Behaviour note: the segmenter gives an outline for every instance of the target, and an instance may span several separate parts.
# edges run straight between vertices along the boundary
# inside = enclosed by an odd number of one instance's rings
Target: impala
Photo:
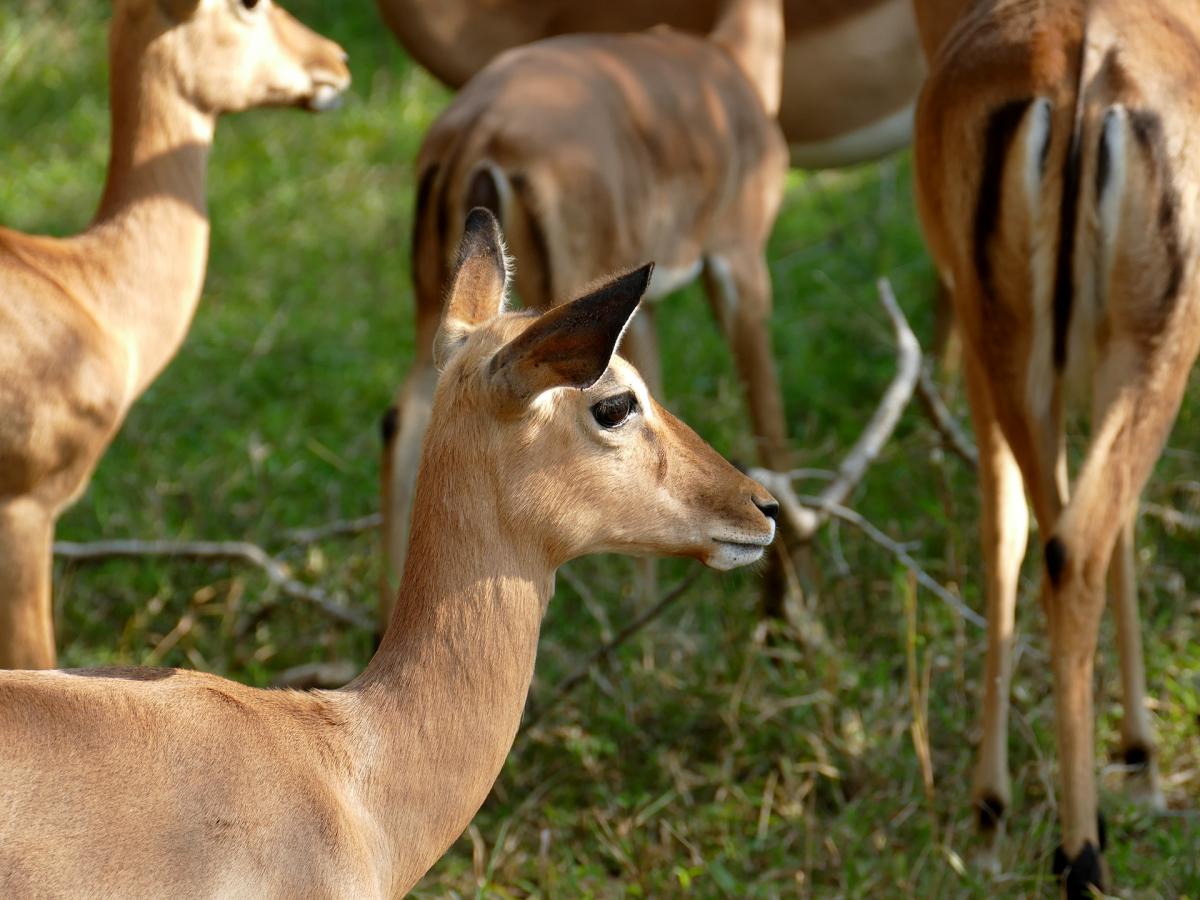
[[[269,0],[114,0],[110,43],[111,157],[100,207],[88,231],[63,240],[0,230],[0,505],[0,668],[42,668],[55,664],[51,595],[51,554],[56,518],[80,493],[132,405],[176,353],[185,336],[201,294],[210,235],[205,196],[206,166],[219,113],[266,105],[329,106],[350,83],[342,48],[305,28]]]
[[[613,353],[650,277],[647,265],[543,315],[503,311],[508,267],[494,218],[480,209],[468,219],[437,345],[443,372],[436,392],[418,480],[409,556],[394,615],[378,651],[362,675],[340,691],[260,690],[198,672],[146,669],[0,673],[0,896],[100,896],[397,897],[409,889],[462,832],[486,797],[513,742],[531,680],[540,625],[559,564],[600,550],[686,556],[723,570],[758,560],[775,532],[776,501],[655,402],[634,368]]]
[[[925,71],[910,0],[786,0],[782,100],[779,117],[795,166],[823,169],[880,157],[909,143],[913,105]],[[710,33],[719,17],[725,0],[607,0],[601,4],[572,0],[376,0],[386,21],[411,55],[446,84],[458,89],[505,50],[561,34],[630,32],[648,29],[661,23],[697,34]]]
[[[413,258],[417,320],[417,358],[386,422],[383,476],[384,543],[388,564],[380,596],[384,623],[404,561],[412,486],[436,376],[432,340],[442,309],[442,288],[465,210],[482,205],[496,212],[522,264],[515,279],[524,303],[545,310],[606,273],[631,266],[646,256],[659,261],[647,296],[656,299],[701,275],[744,382],[762,459],[769,468],[788,469],[787,434],[769,330],[771,286],[764,250],[782,195],[787,162],[786,145],[772,114],[778,109],[782,39],[781,0],[731,0],[711,36],[698,37],[667,29],[624,35],[569,35],[509,51],[479,73],[432,126],[420,150]],[[656,392],[660,379],[652,309],[644,309],[626,336],[625,351]]]
[[[981,826],[993,846],[1010,801],[1006,747],[1015,597],[1028,528],[1027,493],[1045,546],[1041,603],[1049,628],[1060,772],[1062,843],[1054,861],[1070,897],[1085,897],[1103,885],[1103,833],[1098,816],[1094,746],[1093,665],[1107,577],[1116,623],[1124,709],[1120,748],[1135,787],[1153,805],[1160,805],[1153,727],[1146,708],[1143,661],[1137,612],[1133,538],[1137,501],[1174,421],[1200,341],[1200,299],[1194,238],[1200,224],[1197,196],[1200,166],[1189,144],[1200,107],[1200,12],[1184,0],[1061,2],[918,0],[917,11],[932,67],[917,110],[915,145],[917,201],[930,250],[951,293],[964,338],[968,395],[978,437],[989,637],[983,711],[983,738],[973,793]],[[1068,385],[1091,395],[1092,432],[1081,468],[1069,490],[1063,424]]]

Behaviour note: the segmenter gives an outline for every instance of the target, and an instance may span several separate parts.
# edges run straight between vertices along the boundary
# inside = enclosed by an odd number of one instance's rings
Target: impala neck
[[[382,643],[362,676],[347,689],[362,705],[362,721],[369,724],[364,782],[365,801],[397,866],[394,886],[406,891],[460,835],[489,794],[515,738],[532,677],[542,614],[553,590],[554,566],[506,531],[502,518],[488,500],[495,482],[479,475],[479,462],[459,458],[469,442],[440,442],[428,439],[415,497],[410,545],[398,600]]]
[[[710,38],[729,52],[753,83],[767,113],[772,116],[778,115],[781,99],[783,55],[785,40],[782,0],[727,0]]]
[[[215,128],[215,116],[202,113],[170,87],[169,35],[156,38],[148,47],[124,46],[115,26],[110,56],[111,155],[103,197],[92,227],[78,238],[88,270],[83,289],[102,323],[125,340],[136,359],[131,379],[135,397],[153,380],[181,345],[201,296],[208,249],[209,229],[205,195],[206,168]]]

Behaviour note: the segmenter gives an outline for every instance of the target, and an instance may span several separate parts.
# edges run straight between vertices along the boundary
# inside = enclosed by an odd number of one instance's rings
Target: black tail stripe
[[[1072,134],[1064,171],[1059,224],[1059,235],[1054,284],[1053,315],[1053,359],[1056,370],[1061,372],[1065,366],[1067,358],[1067,345],[1074,293],[1074,260],[1076,229],[1081,181],[1081,144],[1079,131],[1075,130]]]
[[[981,180],[975,213],[974,232],[974,261],[984,295],[987,299],[994,297],[991,262],[988,252],[988,245],[999,221],[1004,167],[1013,138],[1032,100],[1025,98],[1010,101],[997,108],[987,121]]]
[[[410,269],[414,273],[418,271],[419,261],[423,245],[429,236],[424,225],[425,218],[428,214],[428,208],[431,198],[438,171],[438,166],[431,166],[421,173],[419,180],[413,216]]]

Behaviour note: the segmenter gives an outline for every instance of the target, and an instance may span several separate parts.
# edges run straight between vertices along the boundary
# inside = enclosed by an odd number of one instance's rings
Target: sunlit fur
[[[267,104],[324,105],[349,84],[342,48],[308,30],[267,0],[247,12],[237,0],[114,0],[110,47],[112,150],[107,179],[96,218],[85,233],[62,240],[0,230],[0,444],[0,668],[51,667],[55,658],[50,602],[50,554],[56,517],[80,493],[130,407],[180,348],[199,300],[208,252],[205,172],[218,113]]]
[[[0,896],[241,897],[394,898],[409,890],[459,836],[488,794],[516,735],[532,675],[542,614],[553,591],[555,567],[569,557],[602,550],[693,556],[720,567],[752,558],[774,535],[772,498],[652,402],[635,370],[611,354],[637,299],[625,292],[621,316],[597,332],[565,327],[513,358],[514,370],[496,375],[490,363],[498,350],[538,322],[528,314],[501,314],[503,277],[459,279],[458,286],[492,285],[490,297],[451,297],[461,335],[447,350],[445,375],[437,392],[418,482],[411,553],[390,626],[364,674],[339,692],[259,690],[201,673],[154,669],[63,672],[0,672]],[[634,389],[647,413],[618,431],[598,432],[588,404],[613,389]],[[540,375],[569,357],[600,376],[587,390],[551,386],[517,405],[525,375]],[[500,254],[489,253],[474,259],[486,269]]]
[[[968,394],[980,446],[983,543],[989,626],[981,750],[974,795],[991,840],[1010,800],[1006,724],[1013,649],[1014,609],[1031,505],[1045,549],[1040,601],[1048,624],[1055,699],[1064,862],[1079,867],[1065,881],[1069,894],[1083,898],[1101,879],[1094,738],[1093,665],[1107,578],[1116,622],[1123,698],[1122,752],[1137,768],[1131,783],[1151,805],[1159,805],[1154,730],[1147,710],[1135,584],[1133,530],[1138,498],[1172,426],[1200,343],[1200,303],[1194,242],[1200,220],[1200,166],[1191,144],[1200,107],[1200,14],[1189,0],[1071,0],[1046,4],[1019,0],[919,0],[916,4],[932,66],[917,112],[915,146],[917,199],[925,234],[939,268],[953,279],[955,311],[964,332]],[[1068,485],[1064,421],[1070,379],[1090,393],[1091,437],[1074,485]]]

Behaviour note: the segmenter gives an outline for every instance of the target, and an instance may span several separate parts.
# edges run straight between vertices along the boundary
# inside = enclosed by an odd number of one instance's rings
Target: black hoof
[[[1068,860],[1061,846],[1056,849],[1053,862],[1054,875],[1063,881],[1067,900],[1091,900],[1095,890],[1103,891],[1103,881],[1101,861],[1101,854],[1091,842],[1086,842],[1077,856],[1072,860]]]
[[[982,833],[990,834],[996,831],[1002,822],[1006,811],[1005,803],[994,795],[985,795],[978,800],[976,805],[978,830]]]

